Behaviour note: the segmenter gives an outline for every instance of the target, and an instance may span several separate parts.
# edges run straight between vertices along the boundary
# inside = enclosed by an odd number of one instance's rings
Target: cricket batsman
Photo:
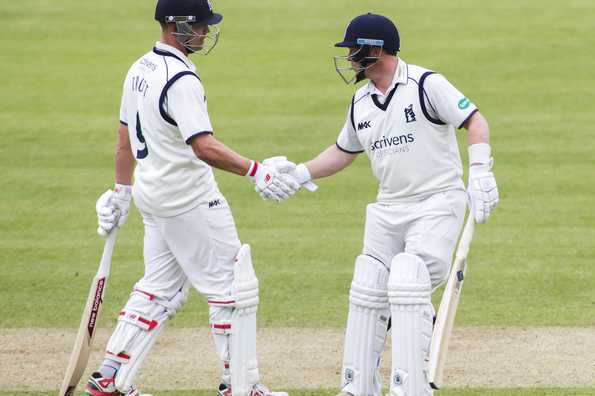
[[[231,211],[214,178],[212,166],[245,177],[261,196],[279,201],[295,194],[299,187],[294,180],[265,165],[236,153],[214,137],[208,110],[205,89],[196,67],[188,56],[193,53],[209,54],[217,42],[222,14],[214,13],[209,0],[157,0],[155,18],[161,27],[161,38],[150,50],[133,63],[124,80],[115,163],[115,188],[102,194],[96,204],[100,233],[105,234],[126,223],[132,197],[143,218],[144,228],[144,275],[136,284],[127,302],[119,314],[118,323],[106,347],[105,358],[97,371],[92,374],[85,391],[94,396],[134,396],[139,393],[134,386],[135,379],[161,331],[186,300],[189,285],[206,297],[209,305],[209,320],[221,367],[221,381],[217,391],[218,396],[287,396],[282,392],[272,392],[261,384],[256,355],[256,312],[259,300],[259,285],[252,267],[249,246],[240,243]]]
[[[345,123],[335,143],[311,160],[298,165],[293,174],[299,184],[335,174],[350,165],[360,153],[366,152],[379,186],[377,202],[367,205],[363,250],[357,258],[349,296],[349,310],[345,341],[340,396],[381,396],[379,364],[388,328],[392,327],[392,364],[390,390],[392,396],[432,396],[428,378],[428,358],[433,327],[434,311],[430,295],[447,277],[455,245],[463,223],[467,202],[477,223],[485,223],[499,200],[495,177],[491,171],[493,162],[488,123],[474,104],[442,75],[419,66],[408,64],[397,55],[401,40],[394,22],[383,16],[370,13],[355,17],[347,27],[343,40],[334,45],[348,50],[347,56],[335,56],[335,68],[346,83],[370,80],[354,92]],[[460,127],[468,130],[469,174],[467,188],[462,179],[463,172],[455,132]],[[287,166],[286,161],[278,160],[278,166]]]

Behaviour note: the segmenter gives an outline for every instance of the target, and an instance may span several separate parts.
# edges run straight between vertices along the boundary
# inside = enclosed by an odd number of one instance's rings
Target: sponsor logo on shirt
[[[410,152],[410,144],[414,143],[415,139],[414,133],[408,133],[396,136],[382,136],[382,138],[375,141],[370,145],[370,154],[377,158],[398,153]]]
[[[157,67],[157,65],[149,60],[145,58],[143,58],[140,60],[140,64],[148,68],[153,71],[155,71]]]
[[[358,123],[358,131],[363,129],[370,128],[372,126],[372,122],[370,121],[363,121]]]
[[[211,201],[210,201],[208,205],[209,208],[218,207],[216,206],[221,206],[222,203],[220,199],[216,199]]]
[[[469,107],[470,103],[470,101],[466,98],[462,98],[458,103],[458,108],[462,110],[463,110]]]
[[[383,136],[382,139],[379,139],[373,142],[370,147],[370,151],[380,150],[392,147],[406,144],[414,142],[415,138],[413,133],[410,133],[397,136],[388,136],[390,137]]]

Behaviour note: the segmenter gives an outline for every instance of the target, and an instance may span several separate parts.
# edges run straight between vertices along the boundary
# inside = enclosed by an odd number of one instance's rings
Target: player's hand
[[[318,186],[311,181],[312,179],[310,173],[307,168],[303,163],[296,166],[293,162],[289,161],[285,156],[276,156],[265,159],[262,164],[273,167],[282,175],[288,174],[301,186],[312,192],[317,190]]]
[[[265,159],[262,163],[264,165],[273,168],[278,172],[282,174],[285,173],[290,173],[295,172],[296,164],[290,161],[284,156],[276,156]]]
[[[493,160],[492,158],[487,164],[472,164],[469,169],[469,181],[467,191],[471,207],[471,211],[477,223],[484,223],[493,211],[499,200],[497,185],[494,175],[491,171]]]
[[[252,161],[248,173],[245,175],[250,178],[255,185],[255,191],[265,200],[270,199],[278,201],[283,201],[294,195],[299,190],[299,185],[293,178],[286,174],[283,176],[273,167],[258,163],[257,161]]]
[[[131,197],[131,186],[116,184],[114,190],[107,190],[98,198],[96,205],[96,210],[98,218],[98,226],[97,233],[105,237],[115,226],[121,226],[126,222],[129,212]]]
[[[132,197],[132,189],[130,185],[115,184],[114,191],[112,198],[112,201],[116,208],[119,213],[118,223],[117,224],[120,228],[127,220],[129,213],[130,209],[130,205]]]

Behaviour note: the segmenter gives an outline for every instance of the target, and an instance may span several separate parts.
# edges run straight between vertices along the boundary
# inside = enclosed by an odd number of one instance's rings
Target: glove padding
[[[98,218],[98,226],[97,233],[103,236],[108,234],[115,226],[120,227],[125,224],[128,217],[131,199],[131,186],[116,184],[114,190],[107,190],[98,198],[96,205],[96,210]]]
[[[499,196],[496,181],[494,175],[491,171],[493,160],[491,158],[488,164],[474,164],[469,167],[469,181],[467,191],[472,212],[477,223],[484,223],[488,218],[499,201]]]
[[[267,200],[271,199],[279,202],[287,199],[295,194],[299,190],[299,185],[287,172],[291,172],[291,165],[286,165],[286,173],[280,173],[277,168],[253,161],[247,176],[255,183],[255,190],[263,199]],[[294,170],[296,165],[291,163]]]

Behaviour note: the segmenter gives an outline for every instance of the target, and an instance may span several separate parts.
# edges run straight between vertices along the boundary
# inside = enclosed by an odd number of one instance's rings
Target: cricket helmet
[[[348,56],[334,56],[335,68],[343,80],[348,84],[354,81],[358,82],[365,79],[365,70],[373,65],[380,58],[377,56],[371,56],[371,48],[380,48],[392,55],[396,55],[400,48],[400,40],[397,28],[391,20],[381,15],[371,13],[367,13],[356,17],[350,22],[345,31],[344,37],[342,41],[335,44],[335,47],[356,48],[356,51],[351,52]],[[351,65],[352,60],[359,63],[361,67],[354,69]],[[355,75],[350,78],[345,75],[351,72],[355,72]]]
[[[356,17],[350,22],[346,29],[343,41],[336,43],[334,47],[358,47],[362,45],[362,40],[366,40],[378,43],[382,40],[382,48],[391,55],[396,55],[400,48],[400,40],[398,30],[391,20],[381,15],[371,13],[367,13]]]
[[[223,19],[223,15],[213,12],[212,4],[210,0],[158,0],[155,12],[155,19],[161,23],[175,23],[177,28],[177,32],[173,33],[179,43],[185,47],[189,53],[200,51],[206,55],[212,50],[217,43],[220,31],[216,25]],[[193,32],[191,24],[204,25],[208,25],[213,27],[213,32],[204,35],[200,35]],[[204,38],[204,44],[197,45],[197,39]]]

